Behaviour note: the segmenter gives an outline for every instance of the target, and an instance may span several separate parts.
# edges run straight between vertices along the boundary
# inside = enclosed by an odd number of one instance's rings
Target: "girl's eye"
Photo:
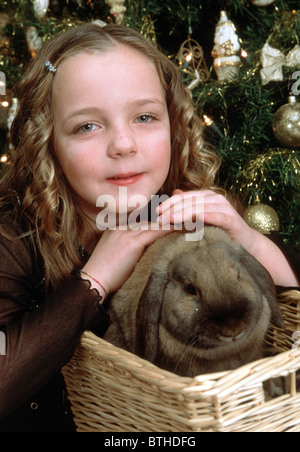
[[[78,131],[84,133],[86,133],[94,131],[97,126],[94,124],[90,123],[86,123],[79,127]]]
[[[142,114],[144,115],[140,115],[137,119],[137,122],[142,123],[140,124],[145,124],[151,122],[154,118],[155,120],[155,115],[149,114]]]

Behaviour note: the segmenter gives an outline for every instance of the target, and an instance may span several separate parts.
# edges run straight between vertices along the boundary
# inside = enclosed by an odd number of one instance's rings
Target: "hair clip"
[[[47,71],[52,72],[55,73],[56,71],[56,67],[55,69],[49,60],[48,60],[46,61],[45,62],[45,67],[49,70]]]

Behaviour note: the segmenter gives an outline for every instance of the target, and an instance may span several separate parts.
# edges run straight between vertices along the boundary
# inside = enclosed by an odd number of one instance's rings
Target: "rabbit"
[[[104,339],[145,359],[164,369],[182,376],[192,377],[201,374],[231,370],[249,362],[264,357],[264,338],[271,322],[278,327],[283,327],[283,320],[277,303],[275,286],[268,272],[257,260],[231,239],[227,233],[219,228],[206,225],[203,238],[198,241],[187,241],[183,232],[172,232],[159,239],[147,248],[128,280],[113,296],[107,308],[111,320]]]

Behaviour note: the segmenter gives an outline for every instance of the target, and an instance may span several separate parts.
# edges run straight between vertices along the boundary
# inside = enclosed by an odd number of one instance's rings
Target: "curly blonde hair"
[[[0,197],[0,207],[16,192],[21,207],[22,216],[26,221],[27,233],[36,245],[44,260],[46,282],[55,288],[63,280],[69,277],[72,270],[81,263],[78,253],[78,241],[88,226],[88,222],[76,201],[75,195],[59,167],[53,147],[53,117],[51,105],[52,80],[56,75],[45,68],[45,58],[50,61],[55,69],[66,58],[81,53],[109,52],[114,45],[123,44],[140,52],[154,63],[165,91],[171,127],[171,145],[172,153],[169,173],[161,192],[170,196],[174,189],[179,188],[186,190],[215,188],[215,177],[220,164],[219,157],[204,144],[203,137],[203,124],[195,113],[191,97],[184,87],[178,69],[166,56],[139,33],[125,26],[108,25],[103,28],[93,24],[85,24],[60,34],[44,44],[38,56],[32,60],[19,87],[20,106],[11,129],[11,139],[15,149],[14,159],[0,184],[0,192],[6,194]],[[20,209],[15,202],[16,210]]]

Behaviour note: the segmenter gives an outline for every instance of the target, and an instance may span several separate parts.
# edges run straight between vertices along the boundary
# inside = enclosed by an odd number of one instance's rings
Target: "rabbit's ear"
[[[262,295],[266,298],[269,304],[271,312],[271,323],[275,326],[282,328],[284,325],[282,315],[277,301],[276,290],[274,283],[269,273],[254,257],[244,250],[241,251],[240,257],[242,263],[250,274],[261,291]]]
[[[164,294],[165,287],[167,283],[167,277],[158,271],[151,274],[140,298],[137,310],[136,319],[136,332],[135,353],[151,362],[154,362],[158,349],[158,343],[159,327],[162,303]]]

